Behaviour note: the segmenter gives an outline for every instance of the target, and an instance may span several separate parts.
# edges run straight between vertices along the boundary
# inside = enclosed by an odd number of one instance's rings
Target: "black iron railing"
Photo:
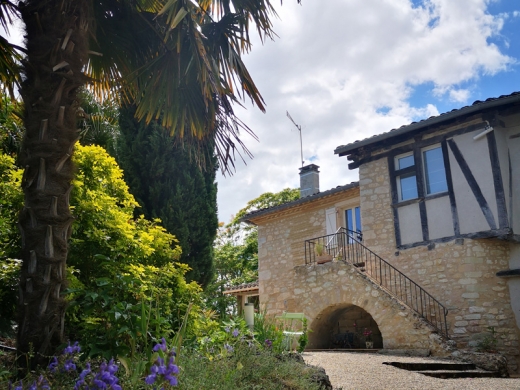
[[[433,326],[442,334],[448,337],[448,331],[446,317],[448,311],[442,304],[411,279],[362,244],[362,233],[340,228],[335,234],[319,237],[305,241],[305,258],[306,264],[314,264],[331,260],[348,262],[353,265],[367,276],[424,318],[429,323]]]

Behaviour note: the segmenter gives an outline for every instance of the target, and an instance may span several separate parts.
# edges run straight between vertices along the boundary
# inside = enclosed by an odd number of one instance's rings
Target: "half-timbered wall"
[[[476,139],[486,128],[486,122],[472,123],[466,126],[459,126],[451,131],[444,129],[441,134],[430,133],[426,136],[416,136],[414,142],[398,145],[385,154],[387,159],[392,192],[392,206],[394,215],[396,246],[401,249],[421,245],[428,245],[435,242],[445,242],[458,238],[476,238],[493,237],[517,239],[512,233],[520,231],[520,219],[518,213],[520,202],[520,174],[515,175],[515,168],[520,165],[520,129],[512,119],[520,119],[516,116],[506,122],[494,126],[494,130]],[[425,152],[434,148],[443,160],[439,169],[445,172],[445,188],[428,195],[428,176],[426,172]],[[410,176],[415,177],[416,188],[410,189],[404,180],[410,180]],[[414,159],[411,167],[401,163],[405,158]]]

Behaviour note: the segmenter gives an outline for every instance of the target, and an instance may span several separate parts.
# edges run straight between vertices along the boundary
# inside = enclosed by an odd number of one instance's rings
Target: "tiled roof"
[[[472,105],[463,107],[459,109],[455,109],[437,116],[433,116],[427,119],[405,125],[397,129],[393,129],[387,132],[370,137],[362,140],[358,140],[350,144],[339,146],[335,149],[334,153],[343,156],[348,154],[361,147],[365,146],[410,132],[421,129],[428,126],[439,124],[443,122],[451,120],[461,116],[471,114],[475,112],[508,104],[520,102],[520,92],[514,92],[509,95],[503,95],[497,98],[489,98],[484,101],[475,101]]]
[[[242,222],[249,222],[253,218],[270,214],[276,212],[288,209],[322,198],[332,195],[336,193],[345,191],[359,186],[359,182],[353,182],[346,185],[336,187],[329,190],[323,192],[319,192],[315,194],[276,206],[268,208],[253,211],[247,214],[243,217],[241,219]]]
[[[258,289],[259,285],[258,280],[253,282],[240,284],[240,285],[231,286],[224,291],[224,294],[226,294],[243,291],[248,291],[256,289]]]

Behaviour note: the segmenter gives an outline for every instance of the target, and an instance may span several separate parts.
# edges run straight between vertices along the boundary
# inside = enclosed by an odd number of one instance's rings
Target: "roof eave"
[[[337,147],[334,151],[334,155],[338,153],[339,157],[347,155],[362,147],[373,144],[411,132],[419,130],[423,128],[438,124],[480,111],[506,105],[517,102],[520,102],[520,94],[516,94],[506,97],[480,103],[469,106],[456,110],[428,119],[402,127],[398,129],[389,131],[380,135],[369,138],[349,144]]]

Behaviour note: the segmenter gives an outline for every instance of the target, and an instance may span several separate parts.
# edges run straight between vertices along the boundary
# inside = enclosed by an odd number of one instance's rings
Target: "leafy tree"
[[[0,150],[4,153],[14,157],[18,154],[20,149],[23,135],[23,126],[21,116],[22,118],[23,105],[15,99],[10,99],[5,95],[1,95],[0,116]]]
[[[102,147],[77,145],[74,159],[78,169],[71,195],[71,205],[75,217],[70,244],[68,273],[74,293],[66,298],[76,302],[68,313],[68,333],[71,338],[81,337],[82,343],[92,355],[99,354],[102,348],[106,354],[134,353],[148,341],[149,333],[143,330],[143,322],[146,318],[147,326],[163,335],[176,329],[190,302],[199,303],[199,287],[194,283],[187,283],[184,276],[188,267],[177,262],[181,252],[174,237],[155,221],[148,221],[141,216],[134,220],[134,211],[139,206],[130,193],[123,179],[122,171]],[[20,252],[20,243],[15,233],[17,211],[23,200],[20,184],[22,171],[14,166],[14,158],[0,153],[0,236],[2,240],[0,259],[0,332],[7,333],[11,329],[15,306],[17,289],[17,277],[20,267],[19,261],[10,259]]]
[[[223,167],[232,161],[236,145],[241,145],[237,130],[248,128],[234,116],[231,104],[242,94],[249,97],[263,110],[263,100],[241,60],[241,52],[250,49],[249,26],[254,24],[262,38],[272,36],[270,17],[275,13],[269,0],[242,1],[238,0],[228,1],[109,0],[103,1],[21,0],[18,6],[6,0],[0,6],[0,23],[7,27],[12,13],[20,12],[25,27],[26,47],[23,68],[24,77],[20,90],[25,106],[24,123],[26,131],[20,158],[26,174],[23,183],[25,206],[20,215],[23,266],[20,281],[20,308],[17,347],[20,353],[36,352],[31,363],[44,362],[63,338],[66,301],[58,294],[65,279],[64,270],[67,256],[67,242],[72,222],[69,206],[69,197],[74,170],[71,158],[78,135],[76,125],[79,89],[88,82],[95,81],[98,91],[112,87],[130,102],[136,102],[136,117],[149,121],[162,115],[162,125],[175,134],[196,145],[206,138],[216,142],[216,149]],[[5,83],[16,82],[16,50],[7,40],[0,40],[0,49],[5,55],[0,61],[0,75]],[[218,19],[212,20],[212,9]],[[88,78],[83,72],[85,68],[89,74]]]
[[[148,125],[138,123],[134,118],[133,109],[128,107],[121,111],[120,121],[121,125],[121,134],[118,151],[118,159],[125,172],[125,177],[133,194],[142,207],[142,211],[147,219],[160,218],[164,227],[178,239],[182,249],[181,262],[189,265],[192,269],[187,275],[188,280],[194,280],[204,286],[212,280],[214,272],[213,267],[213,244],[218,226],[216,197],[217,189],[215,180],[216,166],[216,159],[214,155],[206,156],[205,170],[198,165],[190,152],[190,146],[183,146],[170,137],[163,127],[154,121]]]
[[[77,146],[74,160],[79,170],[73,182],[74,188],[71,195],[71,203],[75,219],[70,242],[70,264],[80,271],[84,282],[104,275],[105,270],[100,269],[100,263],[108,261],[115,265],[139,263],[159,267],[179,260],[181,249],[178,245],[178,241],[161,226],[158,220],[150,221],[141,216],[134,220],[134,211],[139,207],[123,179],[123,172],[112,157],[100,146]]]
[[[3,154],[0,150],[0,334],[11,334],[16,304],[16,298],[18,277],[20,262],[17,258],[19,257],[20,246],[18,230],[16,225],[17,217],[17,213],[23,202],[23,197],[20,188],[20,183],[22,176],[22,171],[15,166],[14,159],[10,156]]]
[[[276,206],[298,199],[300,195],[299,190],[287,188],[277,193],[267,192],[252,200],[245,207],[240,210],[228,225],[221,225],[218,234],[215,244],[215,265],[217,276],[215,282],[207,289],[206,296],[207,303],[223,316],[230,310],[235,310],[234,304],[236,303],[234,298],[224,295],[223,291],[230,286],[253,282],[258,279],[258,231],[256,226],[248,225],[241,222],[241,218],[253,211]]]
[[[84,145],[97,145],[102,147],[108,151],[110,155],[115,156],[116,143],[120,133],[118,121],[119,113],[118,111],[119,107],[117,103],[114,99],[104,99],[101,103],[96,99],[93,93],[84,89],[81,92],[81,108],[79,114],[81,118],[81,143]]]

